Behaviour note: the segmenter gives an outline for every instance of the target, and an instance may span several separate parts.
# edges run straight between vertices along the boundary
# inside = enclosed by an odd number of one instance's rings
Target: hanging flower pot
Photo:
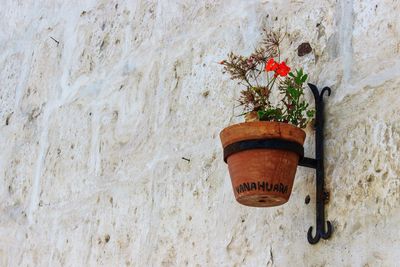
[[[286,61],[281,60],[281,49],[280,44],[284,36],[277,32],[267,31],[260,45],[250,56],[243,56],[230,53],[227,59],[220,62],[223,67],[223,72],[229,74],[232,80],[237,80],[239,84],[245,87],[240,93],[238,104],[243,107],[246,122],[227,127],[221,132],[220,136],[224,150],[224,159],[227,163],[236,200],[240,203],[248,206],[267,207],[281,205],[288,201],[292,190],[295,175],[299,160],[303,155],[303,145],[305,138],[305,132],[300,128],[305,128],[314,117],[315,111],[309,108],[309,104],[304,97],[304,86],[308,77],[301,67],[292,72]]]
[[[237,124],[230,126],[221,131],[220,136],[224,152],[224,156],[227,163],[236,200],[243,205],[259,207],[268,207],[280,205],[287,202],[291,193],[299,159],[302,153],[305,136],[305,132],[299,128],[285,123],[260,121],[256,122],[249,122]]]

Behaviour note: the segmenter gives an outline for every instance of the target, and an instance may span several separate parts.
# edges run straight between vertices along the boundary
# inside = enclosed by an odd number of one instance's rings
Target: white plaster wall
[[[391,0],[371,1],[338,0],[226,1],[21,1],[3,0],[0,11],[0,266],[400,266],[400,181],[399,151],[400,141],[400,16],[400,2]],[[221,129],[239,120],[232,106],[241,89],[222,74],[218,63],[228,52],[249,53],[260,39],[261,28],[270,26],[287,28],[292,49],[286,51],[292,65],[304,66],[310,74],[310,81],[320,86],[331,86],[334,94],[326,100],[326,164],[327,188],[331,193],[331,201],[327,207],[327,217],[333,221],[335,229],[332,239],[312,246],[305,241],[308,227],[314,224],[314,206],[304,204],[304,196],[314,193],[314,171],[299,167],[291,200],[284,206],[266,209],[244,207],[235,202],[218,135]],[[314,52],[301,58],[295,56],[297,44],[309,41]],[[306,154],[312,156],[312,132],[308,131]]]

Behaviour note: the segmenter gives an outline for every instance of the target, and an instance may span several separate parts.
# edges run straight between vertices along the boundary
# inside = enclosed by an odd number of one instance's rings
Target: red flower
[[[276,71],[278,69],[279,65],[277,62],[276,63],[272,57],[271,59],[269,59],[265,66],[265,71]]]
[[[287,76],[290,70],[290,66],[289,68],[283,60],[279,65],[276,71],[276,75],[277,74],[281,76]]]
[[[274,71],[274,77],[283,76],[281,77],[287,76],[290,70],[290,66],[289,68],[283,60],[281,63],[276,62],[273,58],[272,58],[268,60],[265,66],[265,70],[266,72],[270,71]]]

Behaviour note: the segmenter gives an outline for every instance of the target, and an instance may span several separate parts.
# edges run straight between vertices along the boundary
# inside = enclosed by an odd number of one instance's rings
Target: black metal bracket
[[[324,138],[323,134],[324,122],[324,106],[323,97],[325,92],[327,92],[329,97],[331,90],[329,87],[324,87],[320,94],[318,88],[314,85],[309,83],[308,85],[312,92],[315,100],[315,108],[316,112],[315,119],[315,159],[304,157],[299,161],[299,166],[302,166],[316,169],[316,232],[314,237],[312,234],[313,227],[311,226],[308,231],[307,236],[308,242],[311,244],[317,244],[320,238],[327,239],[332,235],[333,227],[330,221],[327,221],[325,226],[325,204],[329,197],[329,193],[324,190],[324,153],[323,144]]]

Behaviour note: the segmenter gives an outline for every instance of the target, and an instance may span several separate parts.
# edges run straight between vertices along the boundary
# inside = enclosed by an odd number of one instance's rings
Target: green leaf
[[[307,80],[308,76],[307,74],[304,74],[302,78],[301,79],[302,83],[303,83]]]
[[[296,89],[292,87],[288,87],[287,90],[289,94],[292,98],[296,99],[298,98],[300,94],[299,93]]]
[[[296,70],[297,72],[297,76],[300,77],[303,75],[303,71],[301,67],[300,69]]]
[[[272,108],[265,110],[261,110],[257,112],[258,118],[259,116],[260,121],[281,121],[282,119],[282,111],[279,109],[281,108]]]
[[[312,118],[313,118],[315,114],[315,110],[308,110],[306,113],[307,117]]]
[[[257,115],[260,121],[261,120],[262,120],[264,113],[264,111],[259,110],[258,112],[257,110]]]

